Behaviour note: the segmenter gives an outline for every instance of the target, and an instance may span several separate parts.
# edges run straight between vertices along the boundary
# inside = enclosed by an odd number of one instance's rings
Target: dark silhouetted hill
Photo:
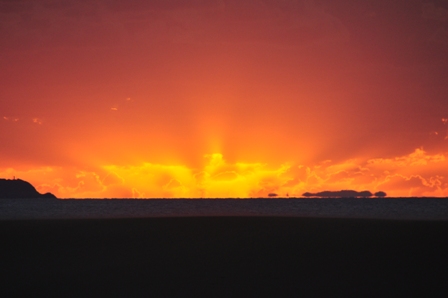
[[[53,194],[49,193],[44,194],[40,194],[30,183],[20,179],[12,179],[14,180],[6,179],[0,179],[0,199],[5,198],[57,198]]]
[[[374,196],[379,197],[386,197],[387,195],[385,192],[381,191],[377,192],[374,194]]]
[[[360,192],[352,190],[342,190],[340,191],[326,191],[314,193],[311,193],[307,192],[302,195],[305,197],[314,197],[339,198],[364,197],[362,198],[371,197],[374,195],[369,191],[362,191]],[[381,195],[383,196],[387,195],[383,192],[381,192]]]

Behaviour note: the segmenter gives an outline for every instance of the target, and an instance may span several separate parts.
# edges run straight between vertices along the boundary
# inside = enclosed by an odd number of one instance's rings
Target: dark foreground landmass
[[[7,198],[57,198],[53,194],[49,193],[41,194],[28,182],[20,179],[0,179],[0,199]]]
[[[26,296],[87,297],[111,297],[234,296],[243,294],[247,296],[298,297],[333,297],[337,296],[378,297],[415,296],[426,297],[448,297],[448,221],[411,221],[340,219],[320,219],[269,217],[202,217],[196,218],[170,218],[79,220],[0,221],[1,257],[1,284],[0,293],[1,297]]]
[[[363,191],[345,190],[342,190],[338,191],[325,191],[314,193],[307,192],[302,195],[302,196],[307,197],[313,197],[334,198],[366,198],[374,196],[377,197],[386,197],[386,193],[382,191],[377,192],[373,194],[369,191]]]

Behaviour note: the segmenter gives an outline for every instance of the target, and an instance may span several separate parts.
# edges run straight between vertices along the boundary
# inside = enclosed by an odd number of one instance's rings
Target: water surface
[[[346,198],[330,199],[301,199],[150,199],[146,200],[126,199],[89,199],[81,200],[67,199],[63,200],[47,199],[0,199],[0,220],[21,219],[48,219],[83,218],[125,218],[158,217],[203,216],[275,216],[308,217],[361,218],[439,220],[448,220],[448,199],[434,198],[394,198],[372,199]]]

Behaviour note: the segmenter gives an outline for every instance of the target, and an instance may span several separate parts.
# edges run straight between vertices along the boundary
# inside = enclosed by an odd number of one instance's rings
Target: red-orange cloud
[[[407,155],[394,158],[354,159],[339,163],[327,161],[312,166],[296,165],[288,163],[275,167],[262,163],[227,163],[221,154],[204,155],[205,165],[201,168],[192,168],[182,165],[167,165],[148,163],[126,166],[108,165],[93,171],[45,167],[27,171],[17,171],[11,168],[2,170],[0,175],[6,177],[15,176],[32,181],[40,192],[52,192],[61,198],[102,198],[106,197],[165,198],[181,197],[186,198],[197,198],[206,197],[210,198],[237,197],[241,198],[264,197],[273,192],[283,196],[298,196],[307,191],[340,190],[345,189],[378,191],[383,190],[390,196],[448,196],[448,177],[440,174],[448,167],[447,154],[429,154],[422,149],[418,149]]]

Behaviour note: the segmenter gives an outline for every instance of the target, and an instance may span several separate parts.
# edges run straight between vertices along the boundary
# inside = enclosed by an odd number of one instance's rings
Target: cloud
[[[4,121],[11,122],[19,122],[20,118],[14,117],[3,116],[2,118]],[[41,125],[42,123],[43,125],[44,121],[42,118],[34,117],[30,119],[27,121],[31,120],[32,123]]]
[[[43,124],[43,120],[39,118],[32,118],[32,122],[39,125]]]
[[[388,190],[388,194],[394,196],[440,196],[446,193],[448,190],[446,183],[448,182],[448,178],[440,175],[445,172],[443,169],[448,167],[448,163],[447,154],[437,153],[439,154],[429,154],[420,147],[413,152],[407,155],[394,158],[382,159],[371,159],[366,162],[366,166],[375,177],[375,181],[374,185],[376,189],[381,189]]]
[[[148,163],[132,166],[109,165],[104,167],[90,170],[74,168],[52,167],[42,167],[29,170],[22,170],[10,168],[0,169],[0,177],[10,177],[14,176],[31,182],[41,192],[51,192],[60,198],[79,198],[130,197],[139,198],[202,197],[239,197],[243,198],[257,196],[265,196],[270,192],[276,191],[290,179],[287,174],[290,165],[283,165],[276,169],[268,169],[266,165],[255,163],[227,163],[220,154],[206,155],[204,168],[200,169],[191,169],[182,165],[165,165]]]
[[[12,117],[8,117],[4,116],[2,117],[4,121],[18,122],[19,120],[19,118]]]
[[[116,197],[130,197],[129,193],[122,189],[122,181],[112,173],[108,173],[100,169],[91,170],[66,167],[36,167],[29,170],[25,170],[17,168],[8,168],[0,169],[0,177],[16,177],[31,182],[39,192],[43,193],[50,192],[54,194],[59,198],[93,198]]]
[[[114,104],[110,109],[110,110],[115,111],[121,110],[123,108],[132,106],[132,103],[135,101],[129,97],[128,97],[119,103]]]
[[[407,176],[400,174],[393,174],[385,177],[383,181],[378,184],[379,188],[389,189],[393,189],[394,194],[400,194],[398,196],[447,196],[448,194],[448,188],[447,179],[443,177],[437,175],[433,177],[425,178],[420,175],[416,174]]]
[[[194,188],[194,178],[190,169],[181,165],[164,165],[145,163],[144,164],[135,166],[125,166],[109,165],[104,167],[105,171],[114,175],[122,181],[121,185],[125,186],[132,190],[132,195],[135,197],[186,197],[193,196]]]
[[[288,166],[283,166],[275,170],[266,169],[264,165],[256,163],[252,164],[246,163],[240,163],[230,164],[225,161],[221,154],[211,154],[204,156],[206,163],[202,169],[191,169],[185,166],[179,165],[165,165],[146,163],[142,165],[129,167],[123,166],[106,166],[105,169],[123,179],[124,184],[134,185],[134,195],[138,193],[141,197],[238,197],[263,196],[272,189],[276,189],[288,179],[280,176],[284,173]]]
[[[448,177],[443,175],[448,167],[448,154],[429,154],[420,147],[409,154],[392,158],[358,159],[348,160],[344,162],[334,163],[330,161],[313,166],[292,167],[291,174],[295,178],[281,188],[293,195],[299,195],[305,192],[317,192],[327,190],[336,191],[346,189],[352,189],[359,191],[367,189],[373,192],[383,190],[390,196],[445,196],[448,192]]]
[[[73,171],[70,176],[63,179],[56,179],[49,183],[43,183],[37,186],[36,188],[46,192],[50,192],[54,194],[60,198],[93,198],[99,195],[102,197],[106,197],[107,191],[106,193],[107,188],[102,182],[98,174],[94,172],[78,171]]]
[[[134,165],[109,165],[98,168],[87,169],[54,167],[42,167],[29,170],[23,170],[10,168],[0,169],[0,177],[17,177],[31,182],[41,192],[51,192],[61,198],[85,198],[124,197],[145,198],[206,197],[210,198],[237,197],[243,198],[264,197],[273,192],[281,196],[301,196],[304,192],[336,191],[346,189],[358,191],[368,190],[372,192],[385,191],[389,197],[400,196],[448,196],[448,175],[444,174],[448,166],[448,154],[430,154],[419,148],[409,154],[392,158],[360,159],[353,159],[338,163],[327,161],[312,166],[298,165],[287,163],[272,168],[263,163],[227,162],[220,153],[204,155],[204,165],[199,168],[190,168],[184,165],[145,163]]]

